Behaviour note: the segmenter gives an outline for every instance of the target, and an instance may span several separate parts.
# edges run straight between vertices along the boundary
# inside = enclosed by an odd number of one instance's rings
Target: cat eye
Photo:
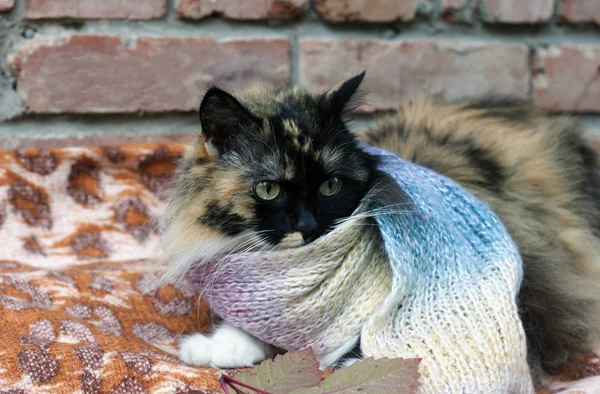
[[[273,200],[279,196],[281,190],[280,185],[276,182],[267,181],[263,181],[256,184],[254,189],[257,196],[262,200],[269,201]]]
[[[333,177],[321,184],[319,188],[319,192],[322,196],[329,197],[334,195],[338,193],[341,188],[341,182],[338,177]]]

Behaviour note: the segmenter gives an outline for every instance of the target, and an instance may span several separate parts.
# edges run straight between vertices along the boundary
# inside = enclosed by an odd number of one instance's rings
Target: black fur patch
[[[522,256],[524,263],[524,278],[519,295],[519,312],[526,334],[528,347],[530,356],[535,355],[531,362],[536,363],[546,371],[552,374],[559,372],[555,369],[569,361],[567,357],[569,353],[585,343],[589,334],[589,328],[584,324],[587,320],[586,316],[589,312],[585,301],[570,297],[564,293],[557,293],[550,283],[543,282],[533,276],[538,274],[532,271],[532,267],[544,267],[546,255],[539,255],[526,254]]]
[[[204,157],[197,157],[195,160],[195,164],[198,165],[205,165],[205,164],[209,163],[209,159],[208,159]]]
[[[489,97],[470,102],[466,105],[466,109],[482,110],[485,117],[501,118],[507,121],[516,122],[524,122],[531,118],[532,108],[530,103],[518,99],[507,97]]]
[[[486,181],[474,183],[499,193],[502,191],[502,186],[506,179],[504,172],[504,168],[498,161],[494,159],[493,153],[477,145],[474,140],[467,138],[455,138],[449,135],[442,137],[434,135],[430,130],[423,128],[422,132],[427,134],[431,141],[441,147],[450,148],[456,153],[462,156],[467,157],[472,164],[472,168],[476,169]]]
[[[335,362],[334,367],[336,369],[344,367],[344,363],[351,360],[356,359],[362,360],[364,357],[363,353],[361,349],[361,338],[359,337],[354,347],[348,352]]]
[[[388,119],[388,123],[382,124],[384,125],[379,125],[373,129],[370,129],[367,133],[367,140],[370,145],[376,146],[380,146],[383,140],[391,135],[396,135],[401,138],[405,135],[405,126],[399,119],[395,118],[393,119]]]
[[[467,156],[472,161],[473,165],[483,176],[486,180],[485,186],[494,190],[495,191],[500,192],[502,184],[504,183],[505,179],[503,167],[496,161],[492,157],[490,153],[481,148],[476,147],[471,141],[464,141],[465,145],[465,152]]]
[[[578,150],[583,162],[583,166],[582,170],[583,174],[583,178],[580,186],[581,188],[581,193],[593,203],[596,209],[596,212],[600,212],[600,175],[598,172],[598,153],[591,147],[584,145],[580,145]],[[600,215],[588,215],[587,219],[595,230],[597,236],[600,235]]]
[[[227,206],[222,206],[215,202],[213,202],[207,206],[206,214],[198,219],[202,224],[220,231],[229,236],[233,236],[237,235],[249,227],[243,217],[233,212],[231,208]]]

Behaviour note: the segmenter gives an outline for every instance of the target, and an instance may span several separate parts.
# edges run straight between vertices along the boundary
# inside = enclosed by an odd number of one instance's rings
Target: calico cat
[[[574,352],[590,352],[599,336],[600,326],[600,178],[596,151],[584,140],[580,126],[571,118],[549,115],[529,104],[507,100],[480,100],[446,104],[423,100],[404,105],[393,115],[384,117],[375,128],[355,135],[347,127],[344,116],[353,108],[363,72],[324,94],[312,94],[300,88],[256,87],[235,96],[215,87],[208,89],[200,107],[201,135],[192,152],[183,159],[165,219],[168,224],[161,241],[171,276],[182,274],[193,262],[237,251],[302,246],[329,232],[338,220],[350,216],[368,191],[389,181],[376,169],[378,160],[361,149],[361,142],[377,146],[453,179],[486,203],[503,221],[517,245],[524,261],[524,279],[518,302],[527,337],[531,366],[550,373]],[[249,366],[273,355],[277,350],[223,321],[210,336],[192,335],[181,343],[180,358],[189,364],[227,368]],[[329,364],[338,365],[349,356],[347,350],[328,356]],[[359,347],[349,352],[360,357]]]

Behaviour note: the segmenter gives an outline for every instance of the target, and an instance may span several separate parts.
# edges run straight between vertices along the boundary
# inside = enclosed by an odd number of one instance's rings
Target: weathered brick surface
[[[441,5],[442,11],[455,9],[459,9],[464,7],[468,4],[468,0],[441,0]]]
[[[600,111],[600,46],[559,46],[554,45],[536,50],[534,57],[534,72],[533,85],[535,102],[540,105],[553,110],[569,110],[582,112],[595,111]]]
[[[396,20],[412,20],[415,14],[418,6],[418,0],[314,0],[314,7],[323,19],[332,22],[348,22],[352,21],[375,22],[390,22]]]
[[[221,0],[217,1],[211,0],[177,0],[177,10],[179,17],[187,19],[199,19],[214,15],[232,19],[250,20],[271,18],[274,19],[290,19],[298,16],[304,13],[308,6],[308,0]]]
[[[201,94],[210,82],[232,89],[239,88],[253,81],[262,80],[289,80],[289,42],[281,39],[262,39],[227,41],[219,42],[212,38],[179,38],[159,37],[123,38],[111,36],[76,35],[63,39],[34,39],[30,45],[13,56],[12,65],[17,78],[17,89],[24,101],[27,111],[33,113],[127,113],[141,111],[159,112],[196,110]]]
[[[451,41],[336,41],[324,39],[302,39],[300,43],[302,57],[300,66],[301,80],[310,90],[319,91],[332,86],[362,69],[368,69],[364,88],[369,92],[368,103],[373,106],[362,109],[393,109],[405,100],[421,95],[433,95],[448,99],[482,96],[490,93],[527,98],[530,75],[528,60],[528,50],[525,45],[463,42]]]
[[[72,18],[91,19],[95,18],[136,19],[150,19],[159,18],[165,15],[166,11],[166,0],[26,0],[25,17],[29,19],[62,18]]]
[[[14,4],[14,0],[0,0],[0,11],[7,11],[13,8]]]
[[[591,23],[600,24],[600,1],[596,0],[560,0],[559,15],[559,22],[580,23]]]
[[[552,16],[554,0],[481,0],[482,18],[488,22],[495,23],[530,24],[548,22]]]
[[[440,10],[442,19],[448,22],[470,22],[472,18],[474,6],[469,7],[469,0],[441,0],[440,4],[441,8]]]

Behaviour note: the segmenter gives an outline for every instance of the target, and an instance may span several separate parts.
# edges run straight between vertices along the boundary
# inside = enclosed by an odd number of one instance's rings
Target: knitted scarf
[[[189,273],[217,315],[266,342],[290,351],[311,346],[318,356],[323,356],[354,342],[359,335],[364,356],[384,357],[421,358],[421,393],[531,393],[533,388],[526,360],[525,336],[517,311],[516,299],[522,276],[521,260],[514,244],[498,217],[479,200],[454,182],[438,174],[376,148],[364,148],[381,158],[380,169],[393,177],[410,199],[410,204],[383,208],[370,212],[357,212],[326,235],[301,248],[234,254],[218,261],[198,263]]]

